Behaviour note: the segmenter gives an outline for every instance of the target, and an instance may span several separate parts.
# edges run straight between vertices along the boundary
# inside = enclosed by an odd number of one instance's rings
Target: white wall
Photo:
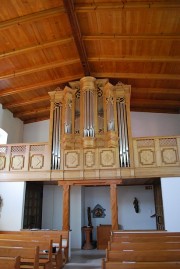
[[[43,197],[42,216],[42,229],[62,229],[62,187],[60,187],[56,185],[44,185],[43,190]]]
[[[131,117],[132,135],[133,137],[154,136],[163,136],[180,135],[180,114],[165,114],[161,113],[135,112],[131,112]],[[27,124],[24,125],[24,134],[23,141],[24,143],[37,142],[46,142],[48,141],[49,131],[49,120],[39,122]]]
[[[82,188],[79,186],[72,186],[70,192],[70,229],[72,230],[71,235],[71,247],[74,248],[81,248],[81,239],[82,235],[81,230],[82,224],[82,220],[81,216],[82,212],[82,205],[81,201],[82,193]]]
[[[49,120],[44,120],[46,121],[43,121],[27,124],[24,125],[23,141],[24,143],[39,142],[48,142],[49,134]]]
[[[131,112],[131,119],[132,135],[133,137],[154,136],[167,136],[180,135],[180,114],[167,114],[159,113]]]
[[[8,144],[17,143],[22,143],[23,139],[23,122],[20,120],[16,118],[14,118],[12,113],[6,109],[4,109],[3,110],[2,105],[0,105],[0,127],[8,133],[8,137],[7,142]]]
[[[145,186],[119,186],[118,189],[118,212],[120,228],[126,230],[133,230],[147,229],[145,230],[152,229],[156,229],[156,220],[157,219],[149,217],[155,213],[154,195],[153,188],[151,189],[146,189]],[[134,207],[133,202],[135,197],[136,197],[139,203],[139,213],[136,213]]]
[[[164,217],[165,224],[165,228],[167,231],[171,231],[180,232],[180,213],[179,215],[180,209],[180,177],[175,177],[177,178],[162,178],[161,181],[162,197],[163,201]]]
[[[23,224],[23,216],[25,189],[25,183],[23,182],[0,182],[0,194],[3,200],[3,205],[0,211],[0,230],[19,230],[22,228]]]

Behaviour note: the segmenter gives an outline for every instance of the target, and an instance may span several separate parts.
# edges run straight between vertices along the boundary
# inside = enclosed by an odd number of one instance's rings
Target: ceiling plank
[[[132,99],[131,102],[131,106],[134,107],[135,107],[135,106],[140,108],[141,107],[155,107],[160,108],[165,107],[172,108],[176,109],[174,108],[180,108],[180,101],[178,100],[166,100],[162,99],[164,100],[156,99]]]
[[[27,86],[23,86],[19,87],[1,90],[0,91],[0,97],[6,97],[6,96],[18,94],[23,93],[30,91],[39,89],[40,88],[47,87],[55,85],[57,85],[69,82],[75,80],[79,79],[84,76],[83,75],[81,72],[79,75],[77,75],[69,77],[59,78],[55,80],[44,81],[40,83],[32,84]]]
[[[72,0],[63,0],[65,8],[66,8],[69,19],[70,25],[71,23],[72,34],[73,34],[76,45],[80,58],[84,72],[85,76],[86,76],[90,75],[90,69],[84,44],[83,42],[81,33],[77,18],[76,14],[74,11],[74,4]]]
[[[24,124],[27,124],[41,121],[48,120],[49,120],[49,116],[41,116],[43,117],[40,116],[38,117],[31,118],[24,120],[22,120]]]
[[[130,109],[130,111],[139,112],[143,112],[158,113],[163,113],[174,114],[178,114],[180,113],[179,109],[175,108],[177,109],[175,109],[171,108],[173,109],[168,108],[164,109],[165,108],[152,108],[154,107],[150,108],[144,107],[138,108],[140,107],[135,107],[131,106]]]
[[[159,74],[141,73],[113,73],[100,73],[92,72],[91,75],[98,78],[106,77],[113,78],[117,78],[122,79],[122,78],[139,79],[147,79],[164,80],[180,80],[180,78],[179,74]]]
[[[127,56],[123,56],[121,57],[96,57],[88,58],[88,61],[93,62],[103,61],[108,62],[106,61],[115,62],[148,62],[180,62],[180,57],[162,57],[154,56],[156,57],[150,56],[130,56],[132,57]]]
[[[6,109],[19,108],[17,107],[26,106],[32,104],[38,103],[50,100],[50,99],[49,95],[46,95],[42,96],[34,98],[21,101],[17,102],[15,102],[7,103],[3,104],[3,108]]]
[[[85,4],[76,4],[75,7],[76,12],[88,12],[92,11],[92,12],[100,10],[109,10],[107,9],[113,10],[117,10],[131,9],[138,8],[143,9],[141,8],[149,9],[154,8],[152,9],[161,8],[167,9],[172,8],[180,8],[180,2],[177,0],[173,0],[169,1],[163,1],[159,2],[149,1],[131,1],[127,2],[123,1],[111,2],[99,2],[101,3],[93,2]]]
[[[13,116],[19,118],[23,118],[25,116],[34,115],[32,114],[37,114],[45,112],[50,111],[50,106],[48,107],[31,110],[24,111],[13,113]]]
[[[81,38],[84,40],[117,40],[115,39],[124,40],[145,40],[149,39],[156,40],[162,40],[167,39],[174,40],[178,40],[180,39],[180,35],[172,34],[166,35],[168,34],[143,34],[137,35],[139,34],[125,35],[124,34],[120,35],[116,34],[112,35],[105,35],[101,34],[103,35],[86,35]]]
[[[65,12],[65,11],[64,7],[57,7],[55,8],[49,9],[34,13],[29,14],[22,16],[17,17],[12,19],[0,22],[0,30],[3,30],[8,28],[16,24],[21,25],[25,23],[39,20],[51,17],[57,15],[58,15],[63,12]]]
[[[75,64],[80,62],[81,61],[77,58],[73,59],[61,62],[59,61],[53,62],[46,64],[44,64],[40,66],[38,66],[31,68],[20,70],[18,70],[8,74],[0,75],[0,80],[11,78],[13,78],[26,75],[37,72],[39,72],[50,69],[62,66]]]
[[[25,53],[35,50],[37,50],[51,47],[67,43],[71,42],[74,39],[71,37],[67,37],[69,38],[64,38],[55,40],[48,42],[40,43],[36,45],[28,47],[26,47],[19,49],[15,49],[10,51],[4,52],[0,54],[0,59],[2,58],[4,59],[12,56],[16,56]]]
[[[180,93],[180,89],[176,88],[178,89],[168,88],[145,88],[133,87],[132,85],[132,91],[136,94],[147,93],[147,92],[151,94],[158,94],[158,93],[162,94],[166,94],[179,95]]]

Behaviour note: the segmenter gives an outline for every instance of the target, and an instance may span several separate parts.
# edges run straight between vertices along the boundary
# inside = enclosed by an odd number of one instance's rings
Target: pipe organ
[[[120,167],[125,168],[129,167],[133,165],[132,160],[133,160],[132,151],[132,142],[130,120],[130,98],[131,86],[120,83],[113,85],[110,83],[108,79],[98,79],[88,76],[77,81],[71,82],[62,91],[59,87],[53,92],[49,93],[51,100],[50,131],[50,135],[52,158],[52,162],[51,164],[52,170],[62,170],[66,165],[66,161],[71,162],[75,157],[77,152],[83,152],[85,157],[90,156],[85,153],[93,153],[96,159],[95,164],[97,166],[96,161],[100,164],[105,163],[105,157],[108,161],[108,151],[111,152],[116,160],[115,164],[112,162],[113,167],[116,168]],[[81,157],[79,163],[82,161],[81,167],[85,164]],[[62,160],[65,153],[66,159]],[[67,168],[71,167],[68,163]],[[98,154],[102,152],[99,156]],[[106,165],[108,169],[108,164]]]

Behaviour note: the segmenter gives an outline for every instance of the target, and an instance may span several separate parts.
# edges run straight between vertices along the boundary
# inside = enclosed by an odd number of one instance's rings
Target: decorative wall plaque
[[[101,205],[97,204],[92,211],[93,215],[93,218],[103,218],[107,215],[103,212],[107,209],[104,209]]]

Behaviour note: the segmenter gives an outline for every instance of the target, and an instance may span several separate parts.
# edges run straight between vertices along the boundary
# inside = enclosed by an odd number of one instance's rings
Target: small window
[[[7,142],[8,133],[2,129],[0,127],[0,144],[6,144]]]

